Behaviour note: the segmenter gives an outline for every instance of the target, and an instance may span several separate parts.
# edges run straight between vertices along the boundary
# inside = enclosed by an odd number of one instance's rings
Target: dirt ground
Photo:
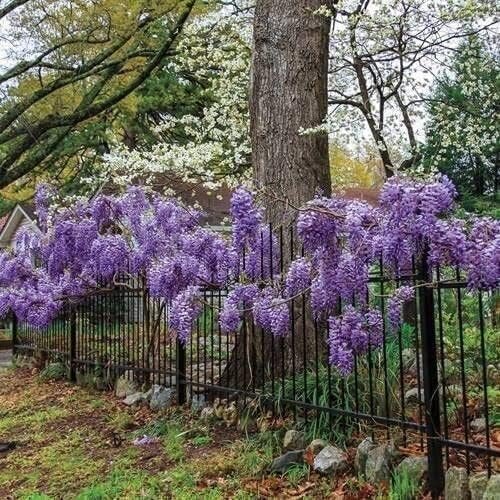
[[[0,499],[111,499],[160,498],[196,499],[319,498],[384,498],[383,490],[360,484],[349,477],[326,479],[310,473],[307,465],[293,467],[285,476],[269,476],[264,473],[274,457],[280,454],[281,436],[276,431],[248,435],[221,422],[205,424],[187,410],[173,409],[164,415],[152,414],[148,408],[128,408],[110,393],[98,392],[61,381],[45,381],[35,369],[17,368],[0,372],[0,442],[14,442],[16,448],[0,454]],[[153,442],[143,446],[134,445],[134,440],[144,435],[153,436]]]

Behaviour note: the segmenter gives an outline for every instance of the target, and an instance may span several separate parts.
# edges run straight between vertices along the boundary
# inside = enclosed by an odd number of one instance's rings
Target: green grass
[[[268,431],[263,433],[258,434],[240,443],[238,450],[239,455],[235,464],[236,468],[245,474],[252,475],[258,474],[264,470],[271,463],[272,459],[280,453],[281,443],[281,438],[277,433]]]
[[[391,415],[397,414],[401,411],[399,357],[399,340],[395,337],[389,337],[385,346],[385,359],[383,347],[371,353],[371,360],[366,355],[357,359],[357,377],[353,374],[347,377],[342,376],[333,368],[322,363],[305,373],[297,373],[294,378],[285,378],[283,385],[280,379],[275,382],[279,410],[284,411],[282,400],[287,399],[310,403],[327,408],[332,407],[355,412],[357,407],[360,412],[371,413],[378,415],[385,415],[387,406]],[[342,444],[349,440],[353,433],[358,431],[360,424],[352,418],[330,414],[324,410],[316,412],[309,410],[307,416],[306,434],[308,439],[320,438],[331,439],[335,442]],[[402,332],[401,349],[411,346],[414,332],[410,326],[405,325]],[[266,386],[265,394],[270,393],[270,387]],[[387,366],[387,379],[384,366]],[[371,387],[372,400],[369,396]],[[387,386],[383,383],[387,380]]]
[[[389,500],[414,500],[418,497],[421,485],[418,480],[411,476],[405,468],[396,472],[393,476],[389,492]]]
[[[129,498],[137,498],[154,499],[160,497],[163,489],[163,485],[160,477],[141,471],[133,470],[114,469],[104,481],[100,482],[96,482],[86,488],[76,496],[76,500],[103,500]]]
[[[196,447],[201,447],[209,445],[213,443],[213,439],[211,436],[205,435],[201,435],[199,436],[195,436],[195,437],[191,439],[191,444]]]

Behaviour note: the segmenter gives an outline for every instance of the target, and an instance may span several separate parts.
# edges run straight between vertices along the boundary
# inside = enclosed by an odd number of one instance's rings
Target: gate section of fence
[[[287,414],[319,435],[334,436],[337,442],[351,443],[367,435],[377,440],[394,440],[405,449],[427,454],[429,461],[429,484],[435,495],[442,490],[444,469],[452,465],[465,466],[469,472],[486,469],[490,474],[498,467],[500,453],[500,333],[498,326],[498,293],[470,293],[458,269],[430,270],[423,265],[414,265],[401,276],[387,276],[381,264],[370,276],[367,302],[382,313],[384,323],[382,347],[355,358],[352,374],[342,375],[329,363],[328,324],[313,320],[306,296],[295,297],[290,304],[291,326],[287,336],[277,338],[264,332],[249,316],[243,316],[238,332],[225,333],[219,325],[219,313],[225,301],[226,290],[204,289],[202,312],[186,345],[180,344],[168,328],[169,307],[165,302],[150,296],[141,278],[126,276],[76,304],[66,306],[63,312],[48,328],[38,329],[14,321],[13,336],[16,354],[31,353],[48,360],[59,360],[67,364],[70,378],[76,379],[88,377],[110,384],[119,376],[126,376],[144,384],[159,384],[177,388],[178,402],[195,401],[217,402],[250,422]],[[387,294],[403,284],[417,287],[416,298],[405,308],[403,327],[394,330],[388,325]],[[282,252],[277,256],[283,269],[285,262]],[[348,304],[338,304],[339,312]]]

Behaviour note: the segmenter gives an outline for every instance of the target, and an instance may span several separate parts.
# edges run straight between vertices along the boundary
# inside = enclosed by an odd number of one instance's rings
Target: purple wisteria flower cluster
[[[425,256],[430,268],[455,266],[464,272],[471,290],[490,290],[498,287],[500,280],[500,223],[490,218],[458,219],[453,215],[455,189],[446,177],[438,177],[429,183],[395,176],[382,189],[378,206],[339,197],[313,199],[298,211],[297,234],[305,250],[284,269],[279,253],[278,237],[264,221],[264,213],[257,205],[251,192],[243,186],[235,191],[231,202],[232,236],[227,237],[203,225],[203,213],[135,186],[120,196],[100,196],[67,208],[51,210],[50,203],[57,195],[50,187],[41,186],[36,196],[37,212],[41,222],[42,236],[20,231],[14,250],[0,253],[0,316],[13,312],[20,319],[38,327],[47,326],[60,312],[65,302],[78,299],[106,284],[118,286],[127,273],[138,275],[147,285],[152,296],[162,299],[169,307],[170,327],[183,342],[187,342],[194,324],[202,310],[203,287],[227,288],[228,295],[218,316],[222,329],[229,332],[238,330],[245,316],[251,315],[256,325],[273,335],[283,337],[290,331],[290,302],[301,295],[309,301],[312,312],[319,325],[328,325],[329,360],[343,374],[349,373],[356,357],[380,346],[384,338],[382,314],[370,307],[369,273],[379,268],[397,278],[412,268],[416,260]],[[414,299],[415,288],[402,285],[388,296],[387,318],[393,332],[400,327],[403,304]]]

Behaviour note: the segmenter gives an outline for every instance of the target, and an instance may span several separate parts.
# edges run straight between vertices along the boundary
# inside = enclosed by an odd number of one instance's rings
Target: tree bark
[[[314,197],[318,190],[329,196],[331,188],[328,153],[328,137],[326,133],[300,134],[300,129],[308,129],[322,125],[327,113],[328,99],[327,81],[328,71],[329,18],[312,13],[324,4],[326,0],[258,0],[255,8],[250,103],[252,158],[254,180],[257,187],[263,189],[267,220],[275,225],[290,225],[296,212],[283,202],[287,201],[294,206],[299,206]]]
[[[318,191],[330,196],[331,190],[327,133],[320,132],[304,135],[299,131],[320,126],[326,117],[328,104],[327,78],[330,19],[312,12],[325,4],[325,0],[257,0],[254,18],[254,33],[250,101],[252,157],[254,181],[261,194],[267,220],[274,228],[283,227],[282,255],[286,255],[285,270],[290,257],[300,249],[297,243],[292,250],[288,231],[298,214],[295,208],[312,199]],[[297,299],[292,315],[293,331],[285,338],[275,338],[252,326],[250,314],[245,318],[229,363],[220,378],[221,385],[247,390],[266,387],[273,378],[278,385],[278,379],[304,370],[317,352],[324,351],[324,342],[316,343],[318,337],[307,300]]]

